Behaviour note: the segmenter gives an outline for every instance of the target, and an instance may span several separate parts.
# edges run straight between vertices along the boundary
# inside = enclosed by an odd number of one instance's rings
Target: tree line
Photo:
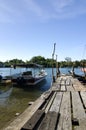
[[[45,59],[44,57],[40,56],[35,56],[33,57],[29,60],[24,61],[19,59],[13,59],[8,61],[2,62],[0,62],[0,67],[10,67],[12,65],[23,64],[36,63],[44,66],[45,67],[49,68],[50,66],[51,68],[53,63],[53,67],[56,67],[57,64],[58,66],[63,68],[64,67],[74,67],[72,66],[77,67],[86,67],[86,59],[84,59],[80,61],[72,61],[71,58],[66,57],[64,61],[57,62],[55,59],[49,58]]]

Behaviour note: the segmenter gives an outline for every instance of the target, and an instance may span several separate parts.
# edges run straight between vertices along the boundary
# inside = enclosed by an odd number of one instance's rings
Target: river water
[[[2,128],[9,124],[11,120],[12,121],[15,117],[16,119],[16,113],[20,113],[21,114],[28,106],[28,104],[31,100],[31,102],[36,100],[42,93],[46,91],[51,87],[52,79],[52,70],[53,69],[49,68],[44,69],[46,70],[48,74],[45,80],[39,84],[33,87],[29,86],[30,87],[18,87],[20,86],[13,87],[12,85],[8,85],[4,86],[0,85],[0,128]],[[23,72],[24,70],[25,72],[25,69],[21,69],[20,71],[20,69],[4,68],[0,68],[0,75],[4,76],[2,77],[9,75]],[[69,69],[71,68],[60,68],[61,73],[63,73],[67,74]],[[78,69],[75,69],[76,73],[79,74],[84,74],[80,71],[79,67]],[[56,75],[56,69],[54,69],[54,75]]]

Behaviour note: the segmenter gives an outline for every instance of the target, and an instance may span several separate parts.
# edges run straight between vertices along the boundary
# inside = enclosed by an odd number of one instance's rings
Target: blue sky
[[[53,48],[55,42],[56,44],[56,55],[58,55],[58,60],[60,61],[65,60],[65,57],[71,57],[72,61],[77,60],[86,59],[86,50],[85,52],[86,46],[86,0],[34,0],[0,0],[0,61],[4,61],[14,59],[16,58],[24,60],[24,61],[29,60],[33,57],[36,56],[40,55],[46,58],[51,58],[52,56]]]

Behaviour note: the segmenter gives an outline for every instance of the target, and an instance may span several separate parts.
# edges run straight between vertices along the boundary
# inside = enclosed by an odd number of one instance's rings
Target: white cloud
[[[41,17],[42,13],[42,11],[41,6],[40,6],[33,0],[14,0],[16,1],[12,0],[0,0],[0,23],[2,22],[6,23],[11,22],[11,23],[20,21],[20,22],[24,21],[25,18],[26,20],[32,16],[34,16]]]
[[[60,11],[62,12],[63,9],[69,6],[71,6],[71,3],[72,5],[74,1],[72,0],[56,0],[52,1],[52,4],[57,12],[61,12]]]
[[[15,19],[19,16],[20,16],[19,8],[18,10],[16,5],[13,5],[15,4],[11,2],[13,1],[7,0],[9,1],[5,0],[0,0],[0,23],[14,23]]]
[[[40,6],[33,0],[23,0],[24,3],[28,11],[30,11],[34,13],[39,16],[43,15],[42,14],[42,11],[41,6]]]
[[[50,0],[52,7],[52,15],[50,14],[48,14],[52,17],[50,18],[56,19],[60,19],[73,18],[78,16],[82,14],[86,14],[86,1],[84,0],[78,0],[78,3],[77,0]]]
[[[84,0],[78,0],[78,3],[77,0],[48,0],[44,1],[34,0],[0,0],[0,23],[3,22],[12,22],[10,23],[15,22],[13,23],[18,22],[27,21],[35,19],[37,20],[46,20],[44,21],[51,19],[57,19],[72,18],[79,15],[84,14],[86,13],[86,1]],[[34,17],[35,15],[35,18]]]

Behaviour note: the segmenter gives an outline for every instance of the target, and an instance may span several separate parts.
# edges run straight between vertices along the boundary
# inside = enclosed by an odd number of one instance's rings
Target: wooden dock
[[[60,76],[56,81],[48,91],[44,93],[29,107],[17,118],[7,127],[3,130],[86,130],[86,88],[76,79],[70,76]]]

